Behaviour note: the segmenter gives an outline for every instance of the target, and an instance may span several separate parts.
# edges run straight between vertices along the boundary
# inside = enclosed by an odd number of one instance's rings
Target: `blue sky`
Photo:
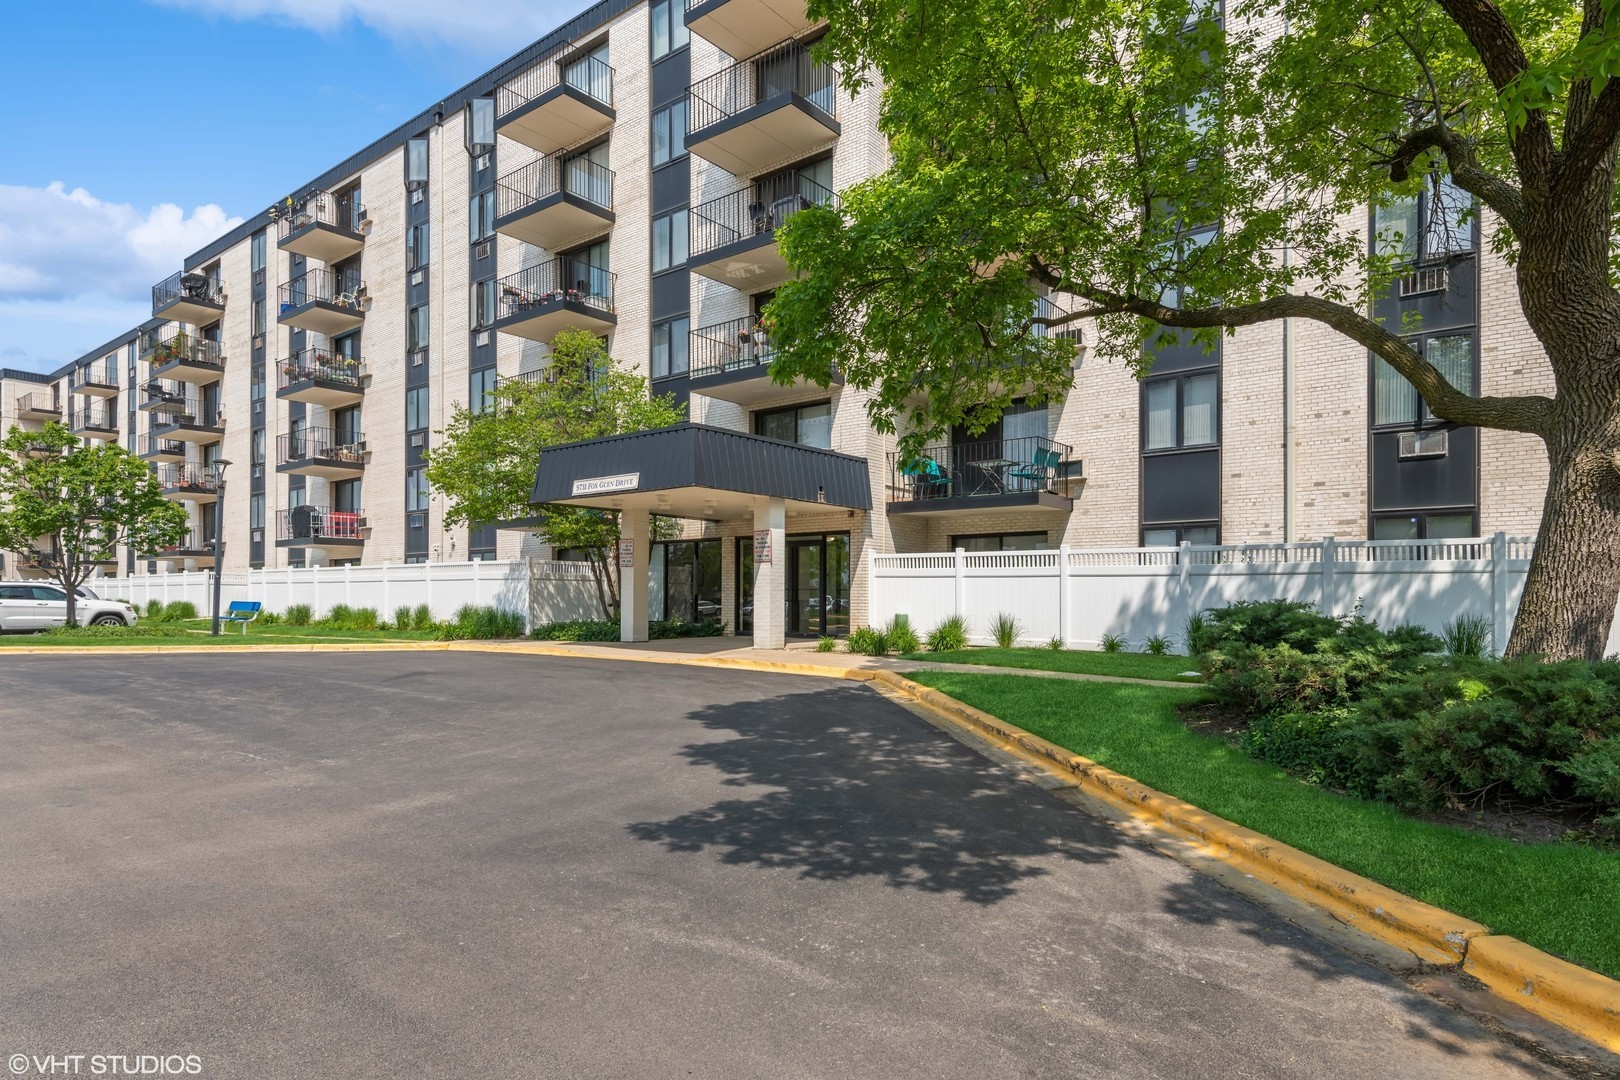
[[[0,144],[13,151],[0,160],[0,365],[49,371],[135,325],[149,314],[149,286],[179,267],[181,258],[519,49],[588,4],[588,0],[125,0],[76,0],[70,3],[8,5],[0,88],[12,106],[0,113]]]

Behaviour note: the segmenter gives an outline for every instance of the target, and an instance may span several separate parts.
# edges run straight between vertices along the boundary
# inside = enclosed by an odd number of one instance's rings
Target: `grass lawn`
[[[904,654],[904,659],[931,662],[999,666],[1038,670],[1172,681],[1195,681],[1179,678],[1182,672],[1197,671],[1197,662],[1189,657],[1139,653],[1056,650],[1041,648],[1001,648],[988,647],[939,652],[920,652]]]
[[[136,628],[153,627],[166,631],[160,636],[142,633],[128,637],[56,635],[45,633],[14,633],[0,635],[0,647],[124,647],[227,644],[303,644],[366,643],[434,640],[435,631],[378,631],[346,630],[324,627],[250,624],[245,639],[239,626],[222,624],[220,638],[214,639],[210,634],[210,619],[155,623],[143,621]]]
[[[1620,978],[1620,937],[1614,917],[1620,898],[1620,853],[1572,843],[1527,844],[1407,817],[1390,806],[1356,799],[1305,784],[1223,742],[1188,730],[1174,715],[1177,704],[1197,700],[1199,690],[926,670],[910,677],[1155,788],[1427,902],[1472,919],[1586,967]]]

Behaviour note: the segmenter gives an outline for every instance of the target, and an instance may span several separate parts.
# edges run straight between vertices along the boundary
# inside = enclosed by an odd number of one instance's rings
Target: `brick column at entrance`
[[[785,501],[779,498],[755,505],[754,521],[756,554],[761,551],[761,531],[769,531],[769,563],[755,562],[753,581],[753,643],[756,648],[780,649],[785,647],[785,630],[786,600]]]
[[[622,564],[618,567],[622,642],[644,642],[648,640],[650,547],[650,517],[647,509],[625,509],[620,516],[621,545],[627,540],[632,547],[633,567],[624,567],[616,552],[614,558]]]

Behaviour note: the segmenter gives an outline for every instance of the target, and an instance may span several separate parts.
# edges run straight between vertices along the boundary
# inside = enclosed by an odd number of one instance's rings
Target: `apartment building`
[[[1427,415],[1410,385],[1352,341],[1305,320],[1242,329],[1214,350],[1160,346],[1145,379],[1088,356],[1089,326],[1065,332],[1075,345],[1073,392],[1046,406],[1017,404],[986,433],[960,432],[911,461],[866,422],[867,396],[854,387],[775,384],[760,309],[790,274],[775,243],[778,225],[887,166],[874,92],[852,95],[810,51],[820,29],[794,3],[771,0],[605,0],[197,252],[153,291],[153,320],[49,377],[0,373],[6,421],[69,420],[84,438],[119,438],[158,467],[168,492],[191,507],[195,537],[176,551],[130,554],[108,573],[152,573],[211,565],[213,537],[223,528],[226,568],[506,558],[547,550],[523,529],[449,527],[422,465],[456,403],[484,408],[497,381],[544,370],[549,340],[569,326],[600,334],[615,357],[688,405],[689,426],[553,450],[545,455],[535,497],[623,512],[626,633],[650,617],[712,615],[759,639],[842,633],[865,619],[865,564],[872,553],[1279,541],[1324,537],[1420,538],[1534,530],[1544,482],[1543,457],[1525,436],[1454,426]],[[1384,213],[1404,214],[1414,272],[1377,301],[1380,315],[1422,315],[1421,347],[1460,386],[1486,393],[1548,392],[1551,374],[1519,314],[1511,269],[1482,249],[1479,223],[1442,222],[1458,193],[1443,192]],[[650,515],[680,518],[682,540],[651,543]],[[1344,225],[1376,234],[1370,213]]]

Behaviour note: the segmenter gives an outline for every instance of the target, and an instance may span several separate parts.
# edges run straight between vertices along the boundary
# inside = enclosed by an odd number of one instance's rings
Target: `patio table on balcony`
[[[988,490],[998,493],[1005,493],[1007,489],[1006,477],[1007,471],[1021,463],[1004,457],[999,457],[970,462],[978,469],[989,486]],[[982,484],[975,488],[974,495],[985,491],[986,487]]]

